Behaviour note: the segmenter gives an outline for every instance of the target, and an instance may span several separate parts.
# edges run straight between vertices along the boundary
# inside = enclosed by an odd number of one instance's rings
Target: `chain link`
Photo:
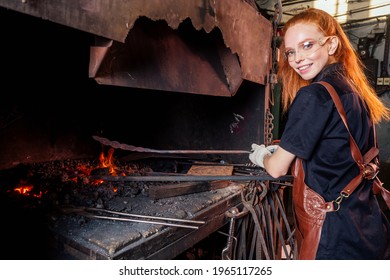
[[[265,119],[264,136],[265,140],[265,144],[266,146],[271,145],[273,140],[273,136],[272,131],[274,127],[273,121],[274,119],[274,117],[268,108],[266,111]]]

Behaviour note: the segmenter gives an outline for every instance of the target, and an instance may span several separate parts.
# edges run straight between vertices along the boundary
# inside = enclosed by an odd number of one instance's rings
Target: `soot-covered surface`
[[[173,258],[192,245],[216,230],[224,224],[224,212],[237,203],[242,184],[228,184],[224,187],[213,190],[159,199],[151,199],[148,194],[149,186],[167,184],[163,182],[124,181],[120,182],[98,180],[99,176],[109,176],[113,174],[120,176],[141,176],[155,172],[185,172],[189,165],[178,165],[176,160],[164,160],[129,162],[121,163],[117,161],[109,166],[104,167],[101,160],[80,160],[56,161],[26,165],[20,165],[14,168],[0,172],[1,192],[1,209],[4,232],[4,241],[10,244],[6,250],[2,250],[1,259],[60,259],[64,258],[87,259],[127,259],[158,258]],[[140,221],[118,221],[116,215],[98,210],[105,210],[134,215],[143,215]],[[143,216],[180,219],[175,225],[155,224]],[[203,224],[187,224],[186,220],[203,221]],[[187,241],[180,241],[176,247],[171,244],[188,235]],[[183,224],[196,226],[192,228],[183,227]],[[108,217],[108,219],[97,218],[96,216]],[[133,217],[123,217],[127,219],[133,219]],[[165,247],[170,247],[164,253]]]

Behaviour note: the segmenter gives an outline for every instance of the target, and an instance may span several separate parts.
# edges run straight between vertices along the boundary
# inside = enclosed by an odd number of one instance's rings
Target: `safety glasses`
[[[297,49],[289,49],[284,52],[284,55],[286,59],[290,62],[295,61],[296,57],[298,53],[302,59],[303,59],[309,56],[317,51],[323,46],[324,46],[328,39],[332,37],[333,36],[327,36],[316,40],[310,40],[303,42],[299,44]]]

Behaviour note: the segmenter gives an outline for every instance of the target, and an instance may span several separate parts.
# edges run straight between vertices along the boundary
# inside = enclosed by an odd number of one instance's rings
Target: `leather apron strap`
[[[328,91],[332,98],[350,136],[350,142],[351,154],[358,166],[360,170],[359,174],[354,178],[351,181],[340,193],[340,196],[332,202],[328,202],[327,208],[333,208],[334,212],[338,210],[343,199],[348,197],[364,179],[373,180],[373,190],[374,194],[379,194],[379,192],[390,210],[390,191],[383,187],[383,184],[377,176],[379,172],[379,160],[378,158],[379,150],[377,146],[376,130],[374,122],[373,125],[374,146],[362,156],[360,151],[350,132],[347,122],[346,114],[340,99],[333,86],[326,82],[320,81],[318,83],[324,86]]]
[[[296,226],[296,234],[298,249],[298,259],[315,259],[320,241],[322,228],[325,218],[327,212],[333,212],[339,210],[341,202],[353,192],[362,181],[364,177],[365,163],[368,163],[378,155],[378,150],[376,145],[363,157],[355,141],[352,136],[348,126],[345,112],[340,99],[334,88],[328,82],[318,82],[327,89],[333,100],[341,118],[349,134],[351,154],[353,158],[359,167],[360,173],[347,184],[340,193],[340,196],[333,201],[329,202],[325,202],[324,198],[304,183],[305,176],[301,158],[296,158],[291,166],[292,174],[294,177],[293,191],[294,211],[294,215]]]

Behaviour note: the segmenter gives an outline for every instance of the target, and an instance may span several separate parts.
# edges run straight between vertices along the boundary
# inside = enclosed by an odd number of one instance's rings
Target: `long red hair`
[[[385,106],[377,95],[375,91],[370,84],[364,72],[364,65],[339,23],[329,14],[324,11],[314,8],[309,8],[291,18],[284,26],[283,34],[292,26],[298,23],[304,23],[316,25],[320,31],[326,36],[337,36],[339,40],[338,48],[334,54],[335,61],[344,65],[346,78],[359,96],[365,103],[372,119],[376,124],[382,120],[390,120],[390,109]],[[282,93],[283,111],[287,111],[296,95],[297,91],[303,86],[307,85],[311,82],[303,79],[290,67],[286,59],[280,58],[278,68],[278,76],[282,83]],[[282,42],[281,49],[284,52],[284,45]]]

